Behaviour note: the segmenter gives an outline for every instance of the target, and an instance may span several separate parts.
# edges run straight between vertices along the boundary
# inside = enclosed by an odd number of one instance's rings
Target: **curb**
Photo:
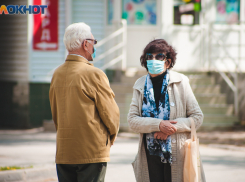
[[[44,131],[44,127],[41,127],[37,128],[30,129],[18,130],[0,130],[0,134],[9,134],[13,135],[26,134],[32,134],[39,133]]]
[[[26,169],[22,169],[11,171],[1,171],[0,174],[0,182],[39,182],[42,180],[50,179],[57,180],[57,178],[56,167],[45,167],[47,168],[42,168]]]
[[[135,133],[121,132],[119,132],[117,136],[119,138],[135,139],[139,139],[139,134]]]
[[[240,147],[232,145],[218,144],[209,144],[206,146],[214,148],[223,149],[237,151],[244,151],[245,153],[245,147]]]

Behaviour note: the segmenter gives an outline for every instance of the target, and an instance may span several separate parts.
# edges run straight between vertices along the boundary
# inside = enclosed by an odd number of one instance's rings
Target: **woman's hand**
[[[173,125],[171,124],[176,124],[177,122],[178,121],[168,120],[162,120],[160,123],[159,127],[160,131],[164,133],[166,135],[171,135],[177,131],[177,128]]]
[[[167,135],[162,132],[156,132],[155,131],[154,136],[155,139],[166,140],[168,136],[169,135]]]

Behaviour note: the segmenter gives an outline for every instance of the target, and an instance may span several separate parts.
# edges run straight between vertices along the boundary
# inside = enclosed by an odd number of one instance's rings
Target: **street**
[[[41,132],[37,133],[27,133],[23,134],[19,133],[10,134],[0,133],[0,166],[33,166],[34,169],[49,167],[53,167],[53,176],[49,180],[47,179],[44,181],[57,182],[54,159],[55,153],[55,133],[48,133]],[[207,182],[228,182],[232,181],[241,182],[245,182],[245,148],[241,147],[233,150],[228,150],[209,145],[200,145],[200,151],[202,158]],[[135,180],[131,163],[134,159],[138,149],[138,139],[135,139],[119,136],[111,149],[111,161],[108,165],[105,182],[134,182]]]

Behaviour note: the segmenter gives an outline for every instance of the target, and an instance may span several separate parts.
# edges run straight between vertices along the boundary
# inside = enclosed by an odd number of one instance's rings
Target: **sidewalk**
[[[0,171],[0,182],[10,181],[13,182],[18,182],[22,181],[35,182],[50,182],[57,181],[56,170],[54,161],[54,157],[56,148],[55,144],[56,140],[56,133],[47,133],[43,132],[43,128],[34,128],[36,129],[24,130],[0,130],[0,167],[12,166],[27,167],[33,166],[33,168],[24,169],[12,171]]]
[[[43,132],[42,127],[37,129],[13,131],[0,131],[0,166],[25,166],[27,167],[32,165],[33,169],[28,169],[12,171],[0,171],[0,182],[10,181],[13,182],[21,181],[34,182],[57,182],[56,170],[54,161],[56,148],[56,134],[54,133]],[[241,170],[245,170],[245,132],[238,131],[240,132],[212,132],[208,133],[202,132],[198,133],[198,136],[204,145],[201,145],[201,155],[203,154],[204,163],[207,167],[207,171],[211,168],[220,167],[220,173],[224,176],[223,171],[230,169],[227,165],[230,166],[230,161],[235,167],[239,166]],[[111,149],[111,162],[108,163],[108,167],[106,175],[106,182],[135,181],[131,163],[134,159],[138,149],[138,141],[139,135],[132,133],[119,133],[117,140]],[[207,174],[211,180],[212,177],[212,170]],[[243,178],[236,174],[238,181]],[[238,170],[233,167],[232,170]],[[234,173],[230,173],[226,175],[233,174]],[[226,177],[229,179],[230,175]]]

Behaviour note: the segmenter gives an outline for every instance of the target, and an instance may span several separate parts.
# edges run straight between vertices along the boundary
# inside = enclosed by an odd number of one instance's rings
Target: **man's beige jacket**
[[[107,77],[103,71],[95,67],[82,57],[74,55],[68,55],[65,63],[58,67],[54,72],[49,93],[52,115],[57,130],[56,163],[59,164],[81,164],[90,163],[107,162],[110,160],[109,156],[110,148],[115,140],[119,127],[119,109],[114,99],[114,94],[109,85],[109,82]]]

